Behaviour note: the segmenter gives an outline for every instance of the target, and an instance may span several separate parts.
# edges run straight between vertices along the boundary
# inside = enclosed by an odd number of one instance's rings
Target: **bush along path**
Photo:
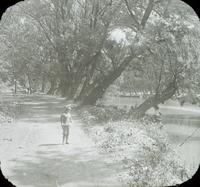
[[[109,155],[116,162],[121,164],[124,168],[124,172],[119,174],[120,179],[131,186],[170,186],[182,183],[189,179],[188,172],[184,168],[183,164],[176,154],[171,148],[171,146],[168,142],[167,136],[162,129],[162,124],[159,122],[155,122],[154,118],[148,116],[140,120],[134,120],[130,114],[124,110],[120,109],[118,111],[116,107],[104,107],[95,106],[91,107],[86,107],[79,110],[82,119],[85,123],[84,127],[85,131],[94,141],[101,152]]]
[[[2,96],[4,101],[15,102],[18,112],[15,118],[15,123],[5,126],[0,126],[0,154],[1,168],[4,175],[11,182],[18,187],[29,186],[37,187],[74,186],[93,186],[127,186],[118,179],[118,174],[122,172],[122,168],[120,164],[114,161],[107,156],[107,154],[101,154],[92,140],[86,135],[82,129],[83,124],[79,119],[75,111],[72,111],[73,123],[70,129],[69,145],[62,145],[62,131],[60,125],[59,118],[64,106],[66,103],[65,99],[42,95],[19,95],[14,98],[10,93]],[[5,141],[5,139],[9,139],[12,141]]]

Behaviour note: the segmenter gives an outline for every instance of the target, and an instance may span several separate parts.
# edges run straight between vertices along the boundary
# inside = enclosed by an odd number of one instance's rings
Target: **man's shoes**
[[[66,144],[69,144],[67,141]]]

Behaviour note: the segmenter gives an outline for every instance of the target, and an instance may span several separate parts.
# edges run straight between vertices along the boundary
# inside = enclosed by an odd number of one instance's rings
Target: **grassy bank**
[[[187,180],[188,178],[187,172],[184,168],[181,162],[172,149],[168,141],[167,136],[162,129],[162,124],[159,122],[155,122],[154,118],[150,116],[144,118],[140,120],[135,120],[129,111],[122,110],[115,107],[104,107],[93,106],[82,108],[79,112],[82,119],[85,123],[84,128],[85,132],[92,138],[101,152],[106,153],[116,162],[121,163],[123,172],[119,177],[119,179],[130,184],[130,186],[163,186],[177,184]]]
[[[12,123],[14,114],[14,108],[11,106],[1,103],[0,104],[0,125],[8,124]]]

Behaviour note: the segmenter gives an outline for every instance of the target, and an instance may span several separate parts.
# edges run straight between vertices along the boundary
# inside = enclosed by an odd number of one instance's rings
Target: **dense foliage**
[[[162,129],[162,124],[159,122],[156,123],[151,120],[153,118],[146,117],[141,120],[135,120],[130,118],[126,119],[123,119],[124,113],[119,110],[118,113],[121,117],[120,121],[118,116],[114,116],[117,109],[94,107],[91,108],[85,108],[80,110],[80,114],[85,123],[84,128],[85,132],[91,137],[98,147],[101,152],[106,153],[117,163],[121,163],[124,172],[119,175],[119,179],[131,185],[129,186],[166,186],[181,183],[188,179],[188,171],[186,171],[180,159],[173,150],[172,150],[167,138],[167,134]],[[109,112],[110,115],[113,112],[109,119],[101,116],[106,113],[99,110]],[[101,123],[98,122],[100,118]]]
[[[0,60],[1,72],[0,76],[3,82],[8,81],[11,85],[15,85],[16,92],[19,84],[31,93],[35,91],[44,91],[50,94],[58,93],[67,98],[76,100],[83,104],[93,104],[104,95],[107,89],[121,76],[120,89],[126,92],[145,93],[149,97],[143,105],[138,107],[136,114],[141,117],[148,109],[170,98],[178,92],[197,91],[199,86],[199,42],[194,42],[199,36],[199,20],[192,9],[182,2],[177,0],[142,0],[138,1],[120,0],[108,0],[104,1],[96,0],[77,1],[67,0],[34,0],[36,1],[27,0],[8,10],[3,17],[1,24],[1,51]]]

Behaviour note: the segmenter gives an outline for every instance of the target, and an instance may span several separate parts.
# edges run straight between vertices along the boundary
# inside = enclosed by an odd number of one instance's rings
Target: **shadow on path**
[[[8,150],[6,146],[3,147],[9,156],[11,150],[13,155],[6,157],[6,175],[16,186],[39,187],[54,187],[61,186],[72,187],[90,186],[94,187],[107,186],[111,187],[124,186],[118,182],[117,176],[121,169],[119,163],[113,163],[113,161],[105,155],[100,154],[97,150],[94,144],[86,135],[81,128],[81,123],[74,112],[73,117],[73,123],[70,128],[70,145],[64,145],[60,144],[62,136],[62,131],[60,125],[59,118],[64,106],[68,103],[62,98],[58,98],[50,96],[38,95],[21,95],[16,96],[15,101],[19,107],[20,111],[17,117],[17,122],[12,129],[14,139]],[[4,98],[6,103],[9,99],[13,101],[13,97],[8,95]],[[21,149],[16,148],[21,146]]]
[[[30,160],[27,161],[23,160],[15,160],[16,167],[13,170],[13,174],[10,179],[17,179],[20,183],[24,185],[28,185],[40,187],[48,186],[49,187],[55,187],[57,184],[67,186],[67,187],[71,185],[76,186],[118,186],[116,182],[112,185],[113,181],[109,177],[116,172],[113,169],[113,164],[107,163],[99,157],[92,158],[89,150],[84,152],[83,151],[75,153],[68,155],[67,152],[63,153],[59,153],[55,150],[45,152],[47,151],[41,151],[37,152],[36,156],[32,157],[28,156]],[[66,149],[68,147],[63,147]]]

